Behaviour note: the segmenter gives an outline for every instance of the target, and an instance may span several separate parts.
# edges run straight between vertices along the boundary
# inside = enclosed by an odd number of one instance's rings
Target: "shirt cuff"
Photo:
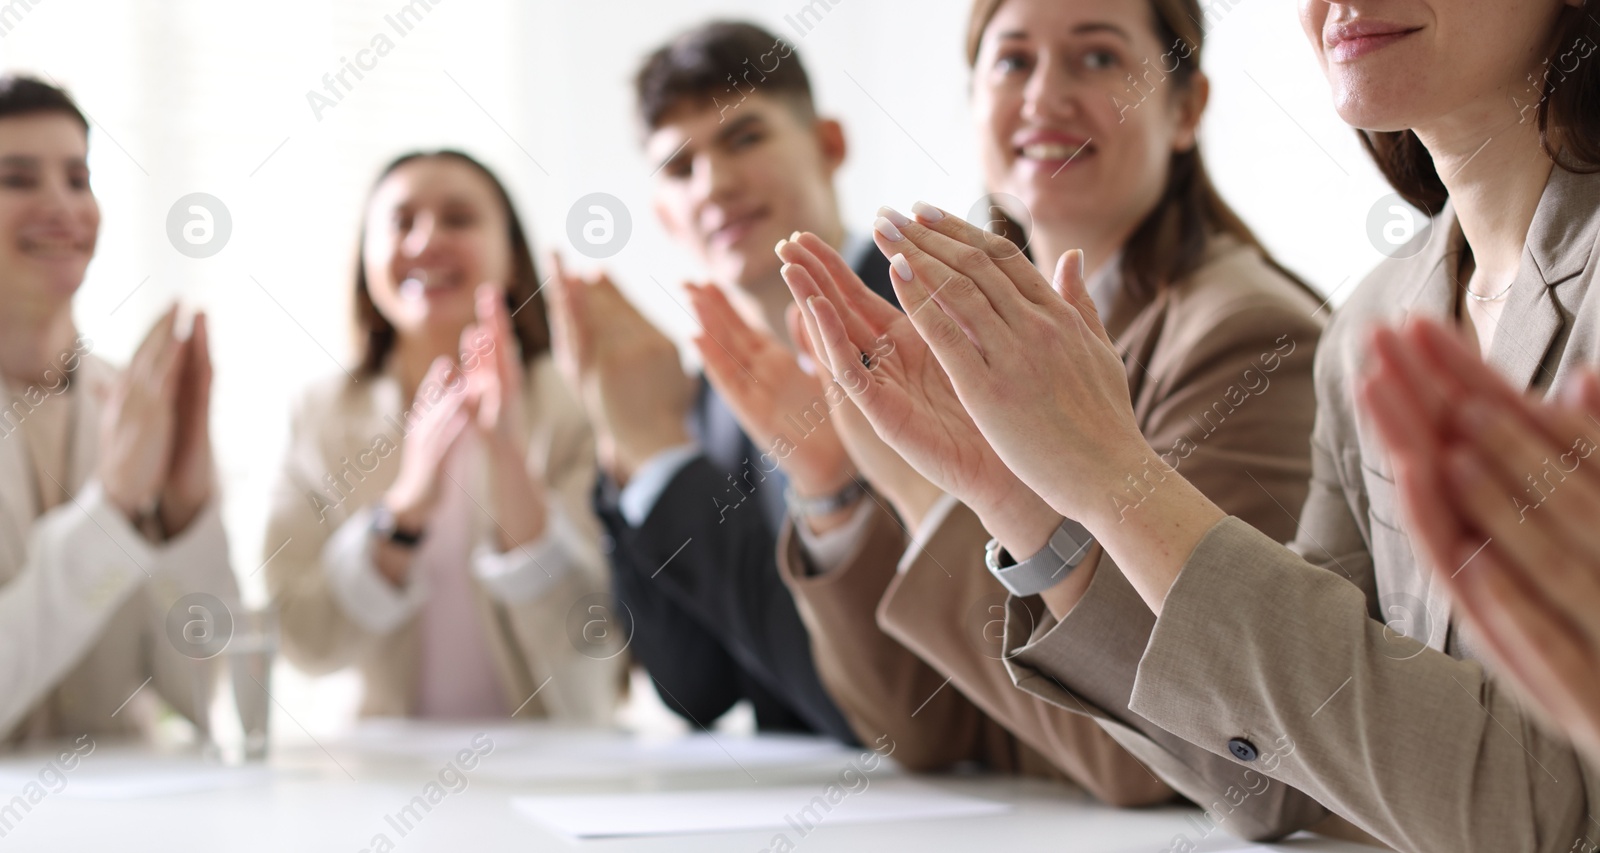
[[[699,454],[698,446],[691,443],[667,449],[656,454],[642,464],[619,494],[618,508],[625,521],[631,526],[638,527],[644,523],[661,495],[679,471]]]
[[[840,526],[823,533],[812,532],[803,520],[796,520],[794,527],[813,576],[831,573],[843,565],[858,545],[866,536],[873,506],[869,499],[862,499],[849,519]]]
[[[231,567],[228,542],[220,511],[220,501],[215,496],[179,535],[155,547],[154,552],[155,565],[151,567],[154,591],[162,601],[171,602],[188,593],[205,592],[216,595],[231,607],[239,604],[238,586]]]
[[[516,604],[537,598],[568,574],[585,550],[582,536],[552,494],[547,498],[548,508],[545,534],[537,540],[521,544],[501,554],[489,543],[479,544],[473,551],[472,562],[474,573],[491,597],[504,604]]]
[[[322,549],[321,562],[334,596],[350,619],[369,632],[376,634],[389,634],[418,609],[426,598],[426,583],[420,573],[410,578],[404,589],[397,589],[380,573],[375,565],[371,532],[372,515],[369,507],[356,512],[335,531]]]
[[[946,492],[940,496],[930,508],[914,535],[897,567],[897,573],[905,573],[920,555],[942,526],[946,518],[954,508],[960,505],[960,501]],[[976,556],[982,566],[983,553],[980,548]]]
[[[96,531],[110,541],[115,551],[100,549],[108,559],[71,561],[77,573],[70,580],[74,588],[81,591],[85,602],[93,609],[110,602],[120,601],[130,587],[144,583],[159,563],[160,551],[107,499],[99,480],[90,481],[79,493],[74,502]],[[68,543],[76,541],[79,547],[89,547],[89,540],[74,538],[97,535],[78,521],[69,505],[60,505],[43,516],[51,524],[66,524],[60,540],[64,548],[73,548]]]

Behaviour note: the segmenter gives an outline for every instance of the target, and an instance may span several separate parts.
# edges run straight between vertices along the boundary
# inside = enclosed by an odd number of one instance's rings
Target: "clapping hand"
[[[1600,530],[1600,455],[1600,378],[1588,371],[1568,385],[1564,397],[1544,402],[1518,393],[1453,333],[1430,321],[1414,321],[1399,331],[1382,329],[1373,336],[1377,366],[1360,391],[1363,406],[1388,449],[1407,525],[1437,580],[1449,587],[1461,614],[1487,646],[1498,669],[1596,760],[1600,760]]]

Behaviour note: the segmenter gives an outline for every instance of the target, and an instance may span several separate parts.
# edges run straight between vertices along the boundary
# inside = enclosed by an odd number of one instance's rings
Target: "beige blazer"
[[[1265,835],[1292,831],[1331,809],[1399,850],[1458,853],[1587,849],[1600,834],[1600,775],[1563,740],[1540,729],[1525,708],[1481,667],[1473,638],[1452,621],[1450,600],[1417,559],[1399,516],[1391,467],[1373,431],[1356,415],[1351,392],[1365,368],[1372,326],[1415,314],[1443,319],[1455,315],[1457,260],[1464,243],[1455,214],[1447,207],[1415,257],[1384,262],[1332,321],[1316,362],[1318,418],[1312,441],[1313,476],[1299,527],[1288,549],[1234,517],[1218,523],[1190,557],[1166,600],[1156,621],[1118,570],[1104,562],[1083,601],[1059,624],[1022,600],[1009,602],[1006,641],[1019,687],[1069,709],[1089,708],[1120,741],[1186,794],[1211,808],[1223,830]],[[1487,360],[1515,384],[1546,393],[1600,355],[1600,297],[1589,298],[1600,263],[1600,178],[1556,170],[1547,185],[1528,234],[1521,266]]]
[[[983,566],[983,547],[989,536],[968,508],[955,503],[927,520],[923,540],[906,551],[907,537],[893,513],[879,507],[865,540],[844,566],[823,576],[810,576],[791,525],[780,544],[781,566],[808,620],[820,671],[865,743],[891,737],[897,759],[916,769],[936,769],[969,759],[1002,771],[1068,776],[1102,800],[1117,805],[1147,805],[1171,799],[1174,792],[1088,717],[1074,714],[1015,688],[1001,658],[1000,629],[1006,594]],[[1126,367],[1137,419],[1147,440],[1213,499],[1274,537],[1287,538],[1294,532],[1293,511],[1305,499],[1313,412],[1312,363],[1321,329],[1315,300],[1248,248],[1219,238],[1208,260],[1192,277],[1140,301],[1112,282],[1117,297],[1105,319]],[[1134,505],[1140,493],[1131,487],[1124,500]]]
[[[268,586],[280,613],[283,649],[290,661],[315,674],[356,665],[365,679],[364,715],[408,716],[416,707],[421,622],[419,609],[389,632],[372,632],[350,614],[330,581],[329,540],[349,521],[354,527],[397,478],[405,426],[399,382],[385,373],[353,383],[342,375],[312,387],[295,406],[289,450],[273,500],[264,546]],[[580,723],[609,722],[622,684],[624,662],[620,632],[593,625],[611,612],[596,522],[589,505],[595,474],[593,437],[578,405],[546,354],[530,364],[524,396],[529,468],[548,484],[550,499],[580,533],[572,544],[577,564],[531,598],[511,602],[490,594],[475,574],[479,615],[476,629],[484,631],[501,679],[506,707],[525,717],[547,717]],[[494,522],[488,516],[481,455],[462,484],[475,504],[473,542],[492,542]]]
[[[210,626],[220,632],[226,616],[239,602],[217,503],[207,507],[179,537],[162,543],[145,537],[106,501],[94,476],[99,452],[100,398],[116,380],[117,370],[85,351],[93,345],[80,337],[79,366],[68,394],[72,407],[67,470],[46,472],[66,488],[72,499],[41,514],[23,423],[44,400],[41,386],[10,390],[0,381],[0,742],[15,743],[41,738],[151,735],[165,705],[202,725],[216,679],[216,646],[186,642],[183,632],[203,642]]]

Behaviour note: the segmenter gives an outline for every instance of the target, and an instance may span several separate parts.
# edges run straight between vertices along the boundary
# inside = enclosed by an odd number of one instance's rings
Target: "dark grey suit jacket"
[[[620,618],[632,618],[632,653],[646,668],[667,706],[703,728],[741,699],[750,699],[762,730],[814,732],[854,743],[852,730],[822,685],[812,659],[811,644],[793,599],[777,572],[776,540],[784,518],[786,478],[741,429],[728,407],[703,377],[688,426],[702,452],[677,472],[640,527],[630,526],[619,511],[617,486],[603,475],[596,489],[596,510],[607,531],[607,548]],[[870,244],[852,265],[869,287],[894,303],[888,261]]]

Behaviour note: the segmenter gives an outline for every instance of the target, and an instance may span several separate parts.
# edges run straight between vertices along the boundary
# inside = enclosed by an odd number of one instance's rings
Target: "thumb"
[[[1082,249],[1071,249],[1061,255],[1056,266],[1053,284],[1057,293],[1077,310],[1086,324],[1103,343],[1110,347],[1114,346],[1100,319],[1096,305],[1088,292],[1085,272],[1084,255]]]

